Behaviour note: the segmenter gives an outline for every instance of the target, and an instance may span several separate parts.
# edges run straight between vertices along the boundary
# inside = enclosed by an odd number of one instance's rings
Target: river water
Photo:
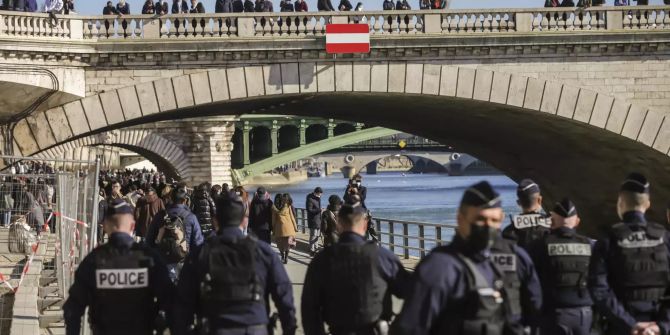
[[[381,173],[380,175],[363,175],[363,185],[368,188],[366,203],[374,218],[443,224],[455,224],[458,205],[466,188],[482,180],[488,180],[501,195],[504,210],[507,215],[519,213],[519,209],[516,205],[516,183],[505,176],[450,176],[443,174],[421,174]],[[324,191],[322,202],[323,207],[327,207],[327,199],[332,193],[342,197],[346,187],[347,180],[338,175],[322,178],[311,178],[301,183],[266,187],[273,196],[277,193],[290,193],[297,208],[305,207],[305,197],[319,185]],[[388,221],[382,221],[380,226],[382,242],[396,253],[403,256],[404,250],[400,248],[393,248],[388,244],[401,244],[403,232],[403,225],[395,222],[391,228]],[[429,250],[435,246],[437,237],[443,241],[450,241],[454,233],[453,229],[443,228],[440,233],[433,227],[426,227],[424,231],[425,241],[424,249]],[[409,224],[407,234],[415,238],[408,239],[408,255],[419,257],[419,226]],[[248,190],[255,190],[257,186],[249,186]],[[395,233],[395,242],[389,239]],[[511,220],[505,220],[503,226],[507,225]]]
[[[374,217],[432,223],[455,223],[457,209],[463,193],[466,188],[479,181],[486,180],[490,182],[502,196],[503,206],[507,215],[518,212],[516,204],[516,183],[505,176],[449,176],[445,174],[419,174],[381,173],[376,175],[363,175],[363,185],[368,188],[366,204]],[[291,194],[296,207],[304,207],[306,195],[312,192],[319,185],[324,191],[322,202],[323,207],[327,207],[327,198],[332,194],[336,194],[342,197],[346,188],[347,180],[338,175],[334,175],[323,178],[312,178],[297,184],[272,186],[266,187],[273,196],[278,192]],[[256,186],[250,186],[249,190],[255,190]]]

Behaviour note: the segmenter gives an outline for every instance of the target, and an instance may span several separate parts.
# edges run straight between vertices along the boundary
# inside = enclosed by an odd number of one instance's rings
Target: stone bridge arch
[[[615,220],[614,201],[620,180],[632,169],[647,174],[653,184],[654,210],[651,216],[660,220],[665,201],[670,198],[670,122],[666,114],[610,96],[571,85],[501,72],[420,61],[344,61],[310,62],[252,65],[213,70],[143,83],[101,93],[28,117],[17,124],[14,133],[16,154],[31,155],[77,137],[134,124],[170,119],[212,115],[259,113],[314,116],[366,123],[415,134],[454,146],[458,151],[470,153],[488,162],[514,179],[529,177],[543,185],[548,201],[567,195],[571,196],[580,208],[586,223]]]
[[[148,129],[131,129],[127,130],[117,130],[105,132],[80,138],[51,148],[35,155],[42,158],[50,158],[69,157],[71,152],[79,148],[90,146],[113,146],[129,150],[137,153],[149,160],[160,170],[164,172],[168,178],[189,180],[191,176],[190,166],[190,162],[187,156],[181,148],[167,139],[160,135],[155,133]]]
[[[459,169],[465,170],[468,167],[476,162],[478,159],[470,155],[450,152],[405,151],[394,154],[371,152],[345,153],[341,154],[341,159],[336,159],[337,163],[334,168],[338,169],[346,176],[359,172],[364,168],[384,158],[396,155],[404,156],[411,160],[415,166],[419,161],[432,162],[443,167],[445,171],[451,173],[451,165],[455,163],[459,165]],[[346,157],[351,155],[354,160],[350,163],[346,163]],[[458,157],[453,157],[453,154],[457,154]],[[328,160],[332,165],[333,160]]]

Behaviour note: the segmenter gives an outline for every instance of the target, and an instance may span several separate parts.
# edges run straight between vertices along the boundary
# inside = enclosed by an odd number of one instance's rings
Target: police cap
[[[523,179],[519,184],[517,190],[517,197],[522,198],[527,198],[533,194],[537,194],[541,192],[539,185],[532,180],[530,179]]]
[[[639,173],[634,172],[628,175],[621,185],[620,190],[621,191],[637,193],[649,193],[650,185],[646,177]]]
[[[471,186],[464,193],[461,202],[461,206],[470,206],[479,207],[483,209],[492,208],[497,208],[501,207],[501,200],[500,196],[487,181],[482,181]]]
[[[105,218],[120,214],[133,214],[133,210],[131,206],[127,202],[122,199],[116,199],[109,203],[104,214]]]
[[[218,197],[216,203],[216,218],[220,225],[221,226],[239,226],[244,218],[245,210],[243,199],[232,191],[229,196],[223,197]]]
[[[558,215],[562,217],[567,218],[577,215],[577,210],[575,206],[570,199],[566,198],[565,198],[559,202],[556,203],[553,212]]]

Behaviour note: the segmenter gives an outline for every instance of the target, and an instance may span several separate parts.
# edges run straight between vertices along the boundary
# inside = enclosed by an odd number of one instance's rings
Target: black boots
[[[289,251],[284,251],[286,252],[281,252],[281,256],[283,264],[287,264],[288,260],[288,257]]]

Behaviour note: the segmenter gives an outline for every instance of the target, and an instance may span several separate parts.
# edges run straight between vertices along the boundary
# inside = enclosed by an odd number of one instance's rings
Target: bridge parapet
[[[220,38],[227,39],[256,37],[311,38],[325,35],[325,24],[330,23],[368,23],[372,37],[391,35],[395,36],[479,34],[574,32],[637,30],[670,30],[670,6],[639,6],[635,7],[594,7],[587,9],[547,8],[529,9],[491,9],[396,11],[277,13],[186,14],[161,16],[145,15],[105,16],[58,16],[59,21],[53,26],[46,14],[10,12],[0,12],[0,36],[12,36],[24,38],[45,38],[79,40],[96,40],[119,39],[123,40]]]

